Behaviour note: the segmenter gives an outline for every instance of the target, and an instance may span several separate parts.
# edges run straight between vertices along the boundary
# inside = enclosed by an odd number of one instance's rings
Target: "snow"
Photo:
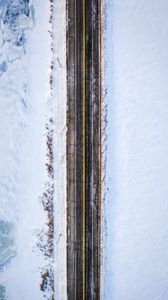
[[[103,299],[124,300],[142,300],[146,299],[155,300],[168,299],[168,286],[167,282],[168,272],[168,258],[167,254],[168,244],[168,187],[167,183],[168,173],[168,87],[167,83],[168,71],[168,56],[167,52],[168,42],[168,2],[163,0],[157,1],[150,0],[146,1],[131,0],[127,1],[119,0],[105,0],[105,12],[107,16],[106,24],[104,57],[105,63],[104,73],[107,92],[105,99],[107,106],[107,132],[106,196],[104,208],[104,221],[107,226],[106,235],[104,233],[104,258],[103,262],[104,282]]]
[[[55,300],[67,300],[67,258],[66,254],[67,248],[67,210],[66,199],[67,201],[66,193],[67,189],[66,178],[67,174],[66,173],[67,160],[66,153],[66,146],[67,122],[66,118],[67,110],[67,85],[66,62],[66,0],[56,1],[55,6],[55,15],[54,32],[55,34],[53,38],[54,42],[54,56],[55,66],[54,87],[55,93],[54,95],[56,100],[55,103],[56,104],[54,109],[56,122],[55,127],[54,143],[55,155],[55,179],[56,183],[55,194],[55,277]]]
[[[1,37],[4,36],[0,48],[0,130],[1,134],[0,151],[0,199],[1,203],[0,222],[11,229],[6,233],[9,241],[5,252],[3,252],[0,245],[0,263],[4,265],[0,275],[0,284],[5,287],[5,293],[7,298],[13,300],[37,300],[44,299],[41,290],[40,292],[41,273],[48,263],[46,259],[37,246],[39,242],[39,232],[45,231],[46,217],[40,199],[44,189],[47,175],[45,167],[46,159],[46,138],[45,133],[47,100],[49,96],[49,72],[51,56],[50,43],[50,36],[48,32],[48,23],[50,11],[49,4],[45,1],[34,0],[29,2],[21,1],[0,1],[1,27]],[[7,3],[11,8],[11,17],[6,23],[3,18]],[[3,233],[0,229],[0,238],[2,244],[2,237]],[[27,12],[27,6],[31,7],[28,15]],[[19,10],[19,17],[17,13]]]

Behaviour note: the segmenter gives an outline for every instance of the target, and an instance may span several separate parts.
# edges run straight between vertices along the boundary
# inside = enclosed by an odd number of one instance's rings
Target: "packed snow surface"
[[[168,300],[168,294],[168,167],[168,39],[168,1],[162,0],[126,0],[105,0],[105,20],[106,24],[104,57],[105,61],[105,86],[107,90],[105,101],[107,105],[107,149],[106,180],[106,199],[104,209],[107,229],[104,238],[104,292],[103,299],[108,300]]]

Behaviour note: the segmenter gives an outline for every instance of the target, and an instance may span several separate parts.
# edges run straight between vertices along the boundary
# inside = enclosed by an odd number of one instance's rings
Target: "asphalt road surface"
[[[101,2],[97,0],[67,0],[67,52],[68,96],[67,129],[68,127],[67,140],[67,243],[67,279],[68,299],[73,300],[100,299],[100,238],[101,216],[101,99],[101,13]]]

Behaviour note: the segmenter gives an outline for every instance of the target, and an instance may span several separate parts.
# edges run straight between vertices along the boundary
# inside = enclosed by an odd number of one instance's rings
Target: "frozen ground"
[[[66,192],[67,188],[66,179],[66,168],[67,164],[66,157],[66,139],[67,129],[66,125],[67,103],[67,89],[66,58],[66,0],[62,0],[60,1],[55,1],[55,10],[54,14],[55,16],[54,31],[54,55],[53,57],[55,62],[54,93],[53,97],[55,105],[54,107],[56,124],[55,122],[54,146],[55,152],[54,151],[55,163],[55,180],[56,184],[55,189],[55,249],[54,253],[55,255],[55,272],[54,276],[55,280],[55,300],[67,300],[67,259],[66,255],[67,239],[67,222],[66,224],[67,217]]]
[[[108,107],[107,112],[107,188],[106,201],[104,209],[107,228],[104,245],[104,300],[168,300],[168,252],[168,138],[168,52],[168,2],[164,0],[157,1],[153,0],[144,1],[130,0],[105,0],[107,19],[107,28],[105,32],[106,37],[104,55],[106,63],[105,74],[105,84],[108,92],[105,100]]]
[[[50,261],[44,256],[39,247],[41,232],[46,230],[46,215],[40,200],[45,188],[47,177],[46,169],[45,165],[46,161],[46,114],[49,110],[47,101],[50,92],[49,81],[51,58],[49,27],[49,18],[50,12],[49,1],[42,1],[34,0],[30,1],[22,0],[0,0],[0,114],[0,131],[1,135],[0,148],[0,266],[0,299],[19,300],[38,300],[43,299],[43,294],[40,290],[41,272],[46,269]],[[51,300],[51,294],[46,298]],[[2,295],[6,294],[6,298]]]

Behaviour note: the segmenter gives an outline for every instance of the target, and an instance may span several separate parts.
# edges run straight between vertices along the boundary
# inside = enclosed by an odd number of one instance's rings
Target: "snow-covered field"
[[[65,60],[66,56],[65,41],[65,2],[58,4],[59,12],[59,36],[55,36],[55,42],[59,43],[58,50],[54,52],[55,45],[52,45],[53,18],[50,23],[51,10],[50,1],[0,0],[0,133],[1,137],[0,146],[0,269],[0,300],[41,300],[46,295],[47,299],[51,299],[52,295],[51,287],[55,288],[55,299],[66,299],[65,279],[66,275],[66,262],[65,251],[60,249],[66,249],[65,244],[66,234],[65,213],[56,219],[55,232],[51,232],[53,228],[52,215],[46,212],[46,204],[42,203],[46,192],[52,194],[53,207],[57,214],[61,211],[66,211],[65,201],[61,201],[65,196],[65,187],[61,186],[63,195],[59,195],[59,186],[55,186],[55,177],[57,180],[59,174],[58,163],[60,168],[65,169],[65,129],[66,122],[65,118],[66,106],[66,89],[61,90],[57,81],[58,77],[66,82]],[[53,285],[51,275],[54,269],[53,264],[57,266],[60,276],[56,275],[57,282]],[[55,160],[51,157],[53,144],[55,147]],[[58,11],[54,10],[53,14],[56,22]],[[61,288],[63,288],[62,297],[58,297]],[[64,177],[58,181],[63,185]],[[54,58],[53,68],[51,70],[52,58]],[[60,110],[59,104],[62,99],[62,106]],[[51,271],[47,278],[44,274]],[[53,126],[55,129],[57,124],[57,132],[53,131]],[[57,97],[54,95],[57,87]],[[40,290],[40,283],[43,291]],[[61,115],[61,125],[59,120]],[[49,247],[44,245],[49,243]]]
[[[105,67],[105,85],[107,92],[105,99],[107,106],[107,130],[106,199],[104,209],[104,217],[106,221],[106,235],[104,235],[104,292],[103,299],[108,300],[168,300],[168,294],[168,175],[168,86],[167,82],[168,74],[168,1],[162,0],[126,0],[105,0],[105,20],[107,27],[105,31],[105,47],[104,51]]]
[[[66,81],[66,1],[12,0],[0,0],[0,174],[0,300],[35,300],[46,299],[51,300],[54,292],[54,299],[67,299],[66,290]],[[106,180],[104,186],[103,229],[102,300],[168,300],[168,286],[167,282],[168,272],[168,183],[168,86],[167,82],[168,72],[168,2],[164,0],[104,0],[104,40],[103,47],[104,87],[107,92],[104,102],[107,121],[106,134],[104,138],[104,151],[106,147]]]

